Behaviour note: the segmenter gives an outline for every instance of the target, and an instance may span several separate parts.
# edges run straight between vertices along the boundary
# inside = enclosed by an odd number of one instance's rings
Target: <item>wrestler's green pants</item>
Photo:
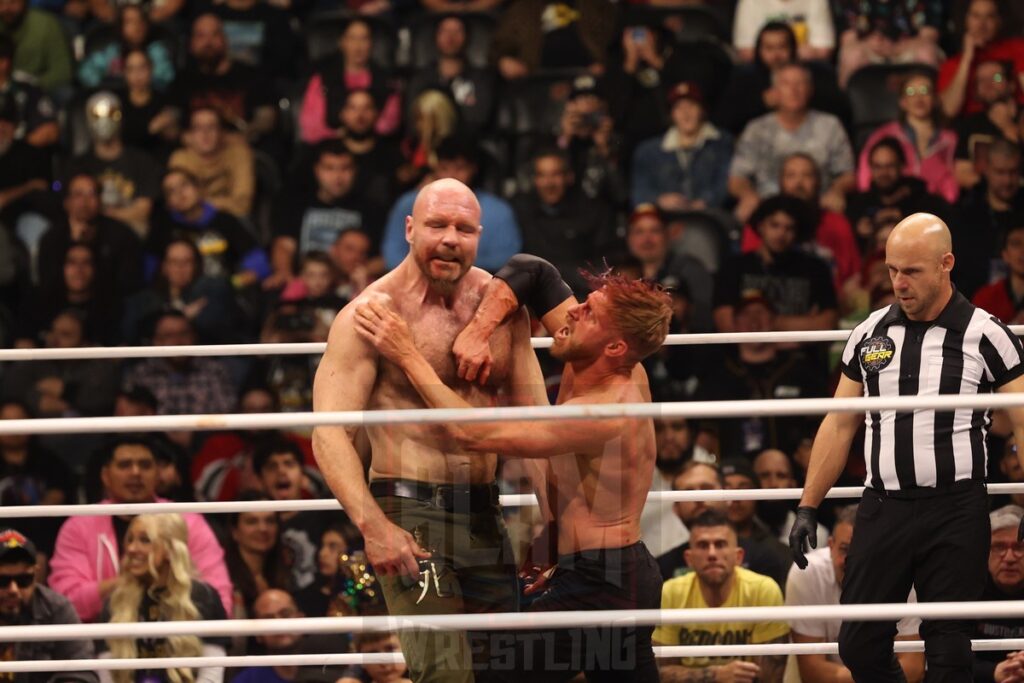
[[[411,533],[421,546],[432,552],[431,560],[421,561],[421,568],[429,572],[417,577],[380,576],[379,581],[391,615],[425,614],[467,614],[518,611],[518,594],[515,559],[498,505],[482,511],[447,511],[425,501],[381,495],[375,499],[391,521]],[[484,683],[487,679],[484,665],[489,659],[496,634],[477,632],[445,632],[418,630],[404,630],[399,633],[403,653],[414,683]]]

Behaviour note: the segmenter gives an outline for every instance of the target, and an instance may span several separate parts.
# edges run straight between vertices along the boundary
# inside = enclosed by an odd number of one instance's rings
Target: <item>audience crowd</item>
[[[0,5],[0,348],[213,344],[239,342],[322,342],[337,311],[406,256],[405,222],[420,187],[437,178],[456,178],[474,189],[481,202],[483,230],[476,265],[493,272],[520,250],[551,260],[580,296],[587,291],[581,270],[608,267],[661,283],[673,293],[672,333],[836,329],[894,301],[883,254],[891,227],[913,211],[935,212],[953,229],[957,289],[1007,324],[1024,322],[1024,11],[1005,0],[625,0],[1,0]],[[248,513],[25,518],[0,533],[0,624],[149,621],[380,614],[385,609],[358,535],[343,513]],[[0,436],[0,505],[307,499],[329,496],[313,460],[309,432],[261,430],[104,435]],[[856,508],[828,506],[808,572],[794,571],[786,544],[795,501],[649,505],[643,532],[663,571],[665,608],[837,603]],[[0,419],[308,411],[317,357],[301,355],[0,363]],[[660,421],[655,491],[799,487],[818,420],[753,415],[729,420]],[[835,384],[836,351],[820,345],[747,344],[665,348],[646,362],[655,401],[824,397]],[[128,638],[97,642],[0,643],[0,660],[258,653],[380,652],[400,649],[394,634],[282,635],[253,638]],[[662,659],[664,680],[833,681],[850,677],[837,657]],[[402,681],[402,665],[359,668],[281,667],[65,674],[60,681]],[[837,622],[778,623],[659,627],[654,638],[664,645],[835,641]],[[993,501],[989,598],[999,600],[1024,596],[1024,546],[1015,541],[1021,497]],[[997,414],[991,435],[990,480],[1024,482],[1007,427]],[[1024,680],[1024,654],[977,653],[976,680]],[[980,621],[978,638],[1022,637],[1024,619]],[[537,529],[527,509],[507,509],[517,548]],[[530,490],[521,466],[507,460],[499,484],[511,494]],[[908,653],[899,660],[909,681],[923,679],[924,658]],[[854,453],[842,483],[860,483],[864,460]],[[903,620],[896,637],[917,638],[919,622]]]

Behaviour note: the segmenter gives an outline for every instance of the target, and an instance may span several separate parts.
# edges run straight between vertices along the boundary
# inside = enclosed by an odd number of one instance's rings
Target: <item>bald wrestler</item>
[[[365,539],[367,556],[377,572],[390,614],[480,613],[517,611],[518,587],[513,556],[498,504],[495,454],[471,455],[439,438],[439,431],[431,426],[395,425],[365,428],[369,443],[368,463],[357,449],[356,429],[324,426],[314,430],[314,453],[327,483]],[[403,373],[355,333],[354,310],[361,301],[386,300],[403,319],[432,370],[452,387],[466,406],[493,406],[506,387],[526,384],[532,377],[523,363],[512,363],[513,356],[531,352],[526,314],[501,322],[488,341],[494,365],[486,383],[459,381],[451,351],[455,339],[475,313],[491,276],[473,265],[481,232],[479,204],[470,189],[458,181],[446,178],[423,187],[405,224],[410,253],[398,267],[371,285],[339,313],[330,330],[327,349],[319,365],[314,384],[314,408],[318,411],[425,408],[425,404]],[[474,680],[470,654],[486,660],[488,639],[466,634],[406,630],[400,636],[413,681],[467,683]]]
[[[604,419],[444,425],[456,451],[534,459],[546,462],[546,486],[537,493],[546,518],[557,522],[558,562],[545,592],[530,607],[531,611],[606,609],[657,609],[660,605],[661,578],[656,562],[640,540],[640,518],[653,475],[655,448],[653,421],[647,419]],[[568,306],[563,325],[555,332],[551,355],[565,363],[558,401],[559,405],[650,402],[650,390],[640,361],[661,347],[671,319],[670,296],[655,284],[607,274],[594,278],[595,289],[583,303]],[[509,680],[567,681],[583,670],[589,681],[658,681],[658,673],[651,647],[651,627],[614,629],[610,627],[533,633],[522,639]],[[427,404],[434,408],[458,408],[470,405],[438,376],[403,318],[382,302],[368,301],[356,311],[357,329],[383,356],[403,370]],[[530,381],[519,389],[533,391],[535,405],[547,405],[541,368],[533,351],[515,351],[512,364],[527,371]],[[523,291],[520,273],[501,273],[495,287],[510,293]],[[523,276],[542,283],[546,277],[536,272]],[[506,310],[525,298],[517,293]],[[492,660],[498,669],[504,663]],[[494,359],[491,372],[499,367]]]
[[[913,585],[921,602],[980,600],[985,586],[989,548],[986,439],[991,411],[963,409],[943,412],[923,410],[870,412],[864,415],[866,483],[848,553],[841,604],[904,602]],[[898,303],[872,313],[849,337],[842,359],[842,376],[835,396],[925,396],[1024,391],[1024,356],[1020,342],[999,320],[973,305],[953,287],[950,276],[955,261],[948,227],[935,215],[917,213],[899,222],[887,240],[885,258]],[[854,413],[830,413],[825,417],[813,443],[806,484],[789,539],[795,562],[802,569],[807,567],[806,546],[815,547],[817,507],[843,470],[861,418]],[[843,622],[839,637],[839,654],[855,680],[874,683],[905,680],[893,652],[894,622]],[[920,630],[926,644],[927,681],[972,682],[971,620],[924,620]],[[1024,409],[1008,410],[1018,444],[1024,436]]]

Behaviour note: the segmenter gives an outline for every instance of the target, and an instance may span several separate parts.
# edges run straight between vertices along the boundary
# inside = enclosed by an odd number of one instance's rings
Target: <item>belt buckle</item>
[[[434,506],[443,510],[450,510],[452,506],[452,497],[450,494],[450,488],[443,485],[437,485],[434,490],[433,501]]]

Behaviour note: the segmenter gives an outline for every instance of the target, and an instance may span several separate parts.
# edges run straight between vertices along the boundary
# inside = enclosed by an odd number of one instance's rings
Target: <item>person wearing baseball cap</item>
[[[80,621],[74,608],[68,599],[47,587],[39,584],[37,577],[37,551],[33,542],[17,530],[7,528],[0,530],[0,625],[78,624]],[[0,644],[0,661],[23,660],[40,661],[94,658],[93,641],[84,640],[55,640]],[[62,683],[95,683],[99,680],[93,672],[64,672],[57,677],[51,672],[15,674],[14,683],[47,683],[58,680]]]
[[[1024,542],[1017,541],[1017,531],[1024,513],[1024,508],[1016,505],[1007,505],[990,512],[991,540],[988,561],[989,574],[982,600],[1019,600],[1024,598]],[[1024,679],[1024,652],[985,651],[974,651],[974,681],[1009,681]],[[1006,619],[981,618],[977,620],[973,637],[977,639],[1010,638],[1024,638],[1024,617]]]
[[[734,145],[732,137],[709,123],[706,102],[700,86],[696,82],[682,81],[668,89],[667,99],[672,125],[663,135],[642,142],[633,153],[631,199],[633,206],[652,202],[664,211],[700,210],[720,207],[727,198],[728,168]]]

